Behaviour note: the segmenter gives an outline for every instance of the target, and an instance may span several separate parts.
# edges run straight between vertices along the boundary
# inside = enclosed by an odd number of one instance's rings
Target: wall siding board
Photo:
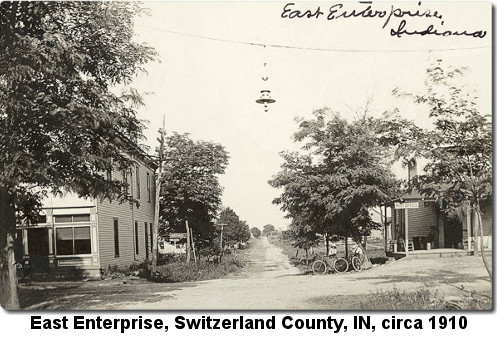
[[[144,260],[146,256],[145,251],[144,222],[151,223],[154,219],[154,213],[155,185],[153,181],[154,171],[146,166],[142,163],[138,161],[140,177],[140,191],[139,208],[135,205],[131,206],[127,203],[120,204],[116,201],[110,202],[108,200],[98,201],[98,221],[100,260],[102,269],[115,265],[122,267],[129,265],[136,261]],[[119,223],[119,257],[115,257],[114,242],[114,218],[117,218]],[[128,182],[134,185],[128,190],[136,196],[136,170],[132,169],[130,175],[128,172]],[[139,254],[135,255],[134,228],[135,219],[138,223]],[[149,203],[146,178],[147,172],[150,174],[151,182],[152,196]],[[116,180],[122,180],[122,172],[112,171],[112,177]]]

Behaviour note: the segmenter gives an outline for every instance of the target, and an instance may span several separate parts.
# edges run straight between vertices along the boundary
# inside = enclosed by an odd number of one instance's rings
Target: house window
[[[150,249],[152,252],[153,240],[153,223],[151,223],[149,224],[150,228]]]
[[[138,256],[139,252],[139,238],[138,233],[139,235],[138,223],[139,222],[135,221],[135,251]]]
[[[32,223],[37,224],[42,224],[47,223],[47,216],[43,214],[38,214],[32,221]]]
[[[151,173],[147,172],[147,186],[148,202],[152,201],[151,200],[151,179],[150,174]]]
[[[55,215],[54,218],[54,222],[57,223],[63,223],[82,222],[90,222],[90,214],[77,214],[75,215]]]
[[[125,170],[124,169],[122,173],[123,179],[123,185],[124,183],[123,191],[124,193],[129,194],[129,186],[128,182],[127,171]]]
[[[150,258],[149,257],[149,239],[148,226],[147,222],[144,223],[145,237],[145,247],[146,259]]]
[[[87,254],[91,254],[91,245],[90,230],[90,226],[81,226],[77,227],[68,227],[56,228],[56,255],[72,255]]]
[[[139,168],[137,165],[136,170],[136,189],[137,187],[136,194],[137,198],[140,199],[140,179]]]
[[[116,258],[119,257],[119,234],[118,219],[116,218],[113,219],[114,231],[114,244],[115,256]]]

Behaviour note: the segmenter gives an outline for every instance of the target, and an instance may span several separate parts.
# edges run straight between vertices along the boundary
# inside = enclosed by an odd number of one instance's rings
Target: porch
[[[387,251],[386,253],[387,257],[393,257],[396,259],[407,257],[410,258],[424,259],[437,258],[456,257],[472,255],[471,253],[464,249],[450,248],[436,248],[438,249],[422,250],[415,250],[407,252],[395,252]]]

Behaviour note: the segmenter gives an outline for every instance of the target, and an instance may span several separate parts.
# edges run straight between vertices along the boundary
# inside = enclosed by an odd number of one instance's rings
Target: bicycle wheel
[[[356,256],[354,256],[351,261],[353,269],[357,271],[361,271],[363,266],[362,262],[360,258]]]
[[[342,273],[347,271],[349,266],[348,261],[343,258],[337,258],[334,263],[334,268],[338,273]]]
[[[327,269],[326,263],[324,261],[320,260],[316,260],[312,265],[312,270],[314,274],[325,274]]]

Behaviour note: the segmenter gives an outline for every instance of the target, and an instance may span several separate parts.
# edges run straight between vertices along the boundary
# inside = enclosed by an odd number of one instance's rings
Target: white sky
[[[140,112],[140,117],[150,121],[146,134],[150,147],[155,148],[157,132],[165,113],[167,132],[190,133],[192,138],[213,141],[223,144],[230,154],[229,166],[220,181],[224,188],[223,205],[230,207],[251,226],[262,227],[269,223],[283,228],[289,221],[272,201],[280,192],[268,186],[267,181],[279,171],[281,162],[278,152],[295,148],[291,137],[297,129],[294,117],[309,117],[314,109],[327,106],[349,117],[371,97],[374,101],[372,113],[378,115],[393,107],[399,107],[404,116],[417,120],[420,126],[429,126],[421,107],[392,98],[391,92],[396,86],[406,90],[422,88],[427,66],[440,57],[448,64],[471,67],[466,80],[480,92],[480,107],[487,112],[491,111],[492,80],[491,55],[491,2],[438,2],[424,1],[420,7],[415,3],[375,3],[373,8],[390,10],[392,4],[407,9],[437,10],[443,14],[444,28],[454,30],[488,30],[487,37],[480,39],[469,37],[391,37],[388,30],[398,26],[401,19],[393,17],[386,30],[381,29],[384,19],[353,19],[328,21],[323,16],[318,19],[281,19],[284,2],[146,2],[145,7],[150,8],[150,15],[136,21],[137,40],[146,42],[158,51],[160,60],[147,66],[149,73],[138,78],[133,85],[141,92],[154,92],[144,98],[146,105]],[[311,48],[384,51],[391,50],[423,50],[418,52],[344,52],[315,51],[252,46],[201,39],[172,34],[165,31],[171,31],[223,39]],[[260,90],[268,88],[277,102],[265,113],[262,106],[255,103]],[[407,27],[425,29],[431,24],[440,28],[440,19],[408,19]],[[327,14],[329,6],[339,2],[304,2],[294,7],[314,9],[318,6]],[[261,79],[264,61],[268,63],[270,80],[264,84]],[[343,2],[347,8],[365,8],[356,2]],[[463,50],[441,51],[437,49],[478,48]]]

